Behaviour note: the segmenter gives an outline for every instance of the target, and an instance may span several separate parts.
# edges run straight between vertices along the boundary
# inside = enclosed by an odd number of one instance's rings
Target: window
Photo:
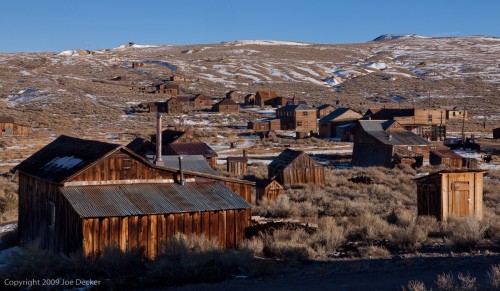
[[[305,111],[303,112],[302,113],[303,116],[308,116],[308,112]]]
[[[456,112],[453,112],[453,116],[456,116]]]
[[[428,117],[428,122],[432,122],[432,118],[433,120],[432,115],[433,114],[429,114]]]
[[[302,121],[297,121],[296,126],[298,127],[302,126]]]
[[[54,229],[56,220],[56,210],[55,203],[51,201],[49,201],[48,204],[49,217],[48,218],[48,227],[52,229]]]

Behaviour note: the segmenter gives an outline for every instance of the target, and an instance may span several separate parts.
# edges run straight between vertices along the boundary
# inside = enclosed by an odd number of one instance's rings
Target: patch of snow
[[[239,40],[241,41],[230,42],[229,44],[236,46],[249,45],[285,45],[302,46],[306,46],[310,45],[307,43],[288,41],[266,40],[265,40]]]
[[[430,37],[423,36],[415,34],[384,34],[372,40],[373,41],[378,41],[397,40],[415,39],[430,38]]]
[[[180,53],[187,54],[192,54],[193,52],[193,50],[184,50]]]
[[[277,76],[288,81],[295,82],[295,80],[289,76],[276,69],[271,65],[269,65],[268,69],[270,74],[273,75]]]
[[[370,63],[363,65],[370,68],[373,68],[379,70],[384,70],[390,67],[385,63],[383,62],[370,62]]]
[[[160,46],[154,45],[148,45],[132,44],[123,44],[125,45],[121,45],[115,49],[119,49],[134,48],[155,48]]]
[[[25,70],[21,70],[23,71],[20,71],[20,74],[23,76],[31,76],[33,75],[29,72]]]
[[[62,56],[66,56],[73,57],[80,56],[80,55],[77,50],[66,50],[64,51],[59,53],[56,55]]]
[[[70,169],[84,162],[80,159],[73,156],[64,156],[62,157],[57,157],[52,160],[42,167],[42,170],[49,170],[47,169],[57,168]]]

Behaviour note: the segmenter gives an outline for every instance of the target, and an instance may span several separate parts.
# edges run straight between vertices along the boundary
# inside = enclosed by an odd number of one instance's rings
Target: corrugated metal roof
[[[385,131],[393,125],[393,124],[397,122],[393,120],[359,120],[359,124],[360,124],[364,131],[368,132],[377,131]]]
[[[394,132],[390,133],[382,131],[371,131],[367,133],[374,137],[384,144],[389,145],[405,145],[409,146],[418,145],[429,145],[428,141],[417,135],[412,132],[407,131],[399,132]]]
[[[205,157],[216,157],[218,156],[216,152],[209,146],[206,143],[202,142],[190,142],[192,143],[185,142],[179,143],[172,143],[168,145],[168,148],[170,148],[172,152],[178,155],[202,155]]]
[[[350,108],[338,108],[336,109],[327,115],[320,119],[320,122],[328,122],[338,118],[342,115],[351,110],[352,111]],[[362,115],[358,113],[360,119],[362,116]],[[354,118],[350,118],[350,119],[354,120]]]
[[[316,109],[308,105],[302,104],[298,104],[300,105],[287,105],[280,108],[275,111],[289,111],[306,110],[311,110],[316,111]]]
[[[405,117],[414,116],[415,109],[409,109],[389,108],[384,108],[372,114],[371,117],[372,119],[381,120],[393,119],[396,117]]]
[[[460,159],[462,158],[461,156],[450,150],[434,150],[430,152],[440,157],[443,158]]]
[[[55,183],[59,183],[65,180],[110,152],[117,149],[119,145],[90,140],[86,140],[62,135],[38,151],[13,169],[47,181]]]
[[[252,207],[244,199],[220,182],[208,182],[206,183],[187,183],[183,186],[176,183],[152,184],[140,184],[93,186],[61,187],[60,191],[81,217],[104,217],[157,214],[202,211],[210,211],[236,209],[246,209]]]
[[[187,170],[215,175],[217,174],[210,166],[206,161],[205,157],[201,155],[182,155],[182,166],[183,170]],[[179,155],[174,155],[172,156],[162,156],[163,162],[164,162],[164,166],[174,168],[179,168]]]

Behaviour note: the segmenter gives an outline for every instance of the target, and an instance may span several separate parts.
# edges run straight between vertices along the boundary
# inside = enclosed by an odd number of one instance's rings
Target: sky
[[[123,0],[119,1],[99,0],[72,1],[68,0],[1,0],[0,5],[0,52],[56,52],[71,49],[84,49],[93,50],[117,47],[122,44],[130,42],[153,45],[168,44],[180,45],[187,44],[205,44],[239,40],[280,40],[332,44],[367,42],[383,34],[417,34],[434,37],[445,37],[471,35],[484,35],[500,37],[500,0],[417,0],[413,1],[401,0],[262,0],[141,0]]]

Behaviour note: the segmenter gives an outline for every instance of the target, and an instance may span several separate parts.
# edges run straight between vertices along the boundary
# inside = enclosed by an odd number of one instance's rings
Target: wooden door
[[[460,181],[458,182],[453,182],[451,187],[452,191],[451,211],[450,214],[452,216],[459,217],[463,217],[469,215],[469,181]]]

